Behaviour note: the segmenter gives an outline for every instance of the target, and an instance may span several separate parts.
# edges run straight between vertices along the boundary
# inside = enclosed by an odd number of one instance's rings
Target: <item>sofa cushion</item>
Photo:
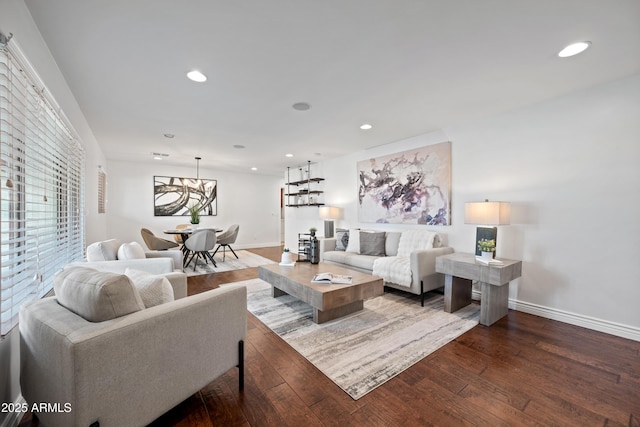
[[[373,269],[374,261],[381,257],[365,255],[361,255],[344,251],[328,251],[323,254],[323,261],[336,263],[358,268],[369,271]]]
[[[127,243],[122,244],[118,250],[117,256],[119,260],[144,259],[146,258],[145,252],[143,248],[139,243],[135,242]]]
[[[137,291],[127,276],[119,274],[98,271],[93,269],[81,267],[73,267],[62,270],[54,276],[54,290],[58,303],[74,313],[91,322],[101,322],[123,316],[144,309],[144,305]]]
[[[398,257],[406,257],[410,256],[411,252],[433,248],[433,240],[437,233],[425,230],[404,230],[401,235],[398,248]]]
[[[118,251],[120,244],[118,240],[114,239],[110,239],[105,241],[95,242],[87,247],[87,253],[86,257],[89,262],[100,261],[107,261],[116,260]]]
[[[397,256],[399,242],[402,232],[386,232],[385,248],[385,252],[386,256]]]
[[[385,256],[385,248],[386,232],[359,232],[360,244],[360,254],[364,255],[379,256]]]
[[[345,251],[348,245],[349,239],[349,230],[347,229],[342,229],[338,228],[336,231],[336,245],[335,250],[340,251]]]
[[[160,275],[156,275],[143,271],[130,268],[126,268],[125,274],[132,282],[136,288],[144,304],[145,308],[148,308],[168,302],[174,301],[174,293],[171,284],[167,278]]]
[[[355,253],[359,253],[360,251],[360,236],[359,238],[360,230],[358,229],[349,229],[349,238],[348,245],[345,250],[346,252]]]

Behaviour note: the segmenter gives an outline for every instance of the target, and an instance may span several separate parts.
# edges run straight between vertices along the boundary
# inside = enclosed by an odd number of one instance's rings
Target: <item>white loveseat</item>
[[[64,269],[54,280],[55,296],[26,303],[20,309],[21,365],[21,392],[29,406],[41,402],[63,405],[60,411],[37,413],[42,423],[50,427],[146,425],[235,366],[239,367],[239,386],[243,386],[244,344],[246,333],[246,287],[230,286],[150,306],[137,291],[138,287],[124,275],[101,272],[84,268]]]
[[[330,238],[320,239],[320,259],[323,263],[340,265],[382,277],[386,286],[421,296],[421,304],[424,305],[424,293],[444,286],[444,276],[435,271],[435,260],[437,256],[453,253],[453,248],[443,246],[442,238],[438,233],[422,230],[389,231],[363,230],[338,230],[336,238]],[[358,244],[354,244],[354,235],[359,240]],[[348,240],[344,237],[348,233]]]
[[[65,267],[85,267],[107,272],[122,274],[128,269],[132,269],[165,276],[172,285],[175,298],[178,299],[187,296],[187,277],[183,272],[183,255],[181,250],[146,251],[136,242],[122,244],[116,238],[93,243],[87,247],[86,260],[69,264]]]

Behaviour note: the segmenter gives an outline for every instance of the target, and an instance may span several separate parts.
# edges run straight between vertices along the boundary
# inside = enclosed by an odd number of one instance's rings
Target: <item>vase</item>
[[[198,228],[199,224],[191,224],[190,228],[193,230],[196,230]]]
[[[284,252],[282,253],[281,262],[283,264],[292,264],[293,262],[293,260],[291,252]]]
[[[481,253],[481,257],[484,259],[489,260],[493,259],[494,252],[488,252],[482,251]]]

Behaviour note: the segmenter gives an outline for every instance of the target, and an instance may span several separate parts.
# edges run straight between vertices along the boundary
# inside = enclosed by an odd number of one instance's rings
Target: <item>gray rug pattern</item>
[[[288,343],[354,399],[358,399],[478,324],[480,306],[472,304],[454,313],[443,312],[444,305],[443,296],[436,294],[426,294],[425,307],[420,306],[419,299],[404,293],[388,293],[366,301],[362,311],[320,325],[313,323],[311,307],[291,296],[272,298],[270,284],[258,279],[234,283],[248,286],[248,310]]]
[[[224,261],[222,252],[220,250],[214,257],[218,267],[214,267],[210,260],[207,265],[200,258],[194,271],[195,259],[188,266],[184,268],[184,272],[189,276],[208,274],[254,267],[267,264],[273,264],[276,262],[246,250],[237,250],[235,251],[239,258],[236,258],[231,251],[227,251]]]

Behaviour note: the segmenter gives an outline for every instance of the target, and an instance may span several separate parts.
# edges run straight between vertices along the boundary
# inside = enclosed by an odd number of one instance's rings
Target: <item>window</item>
[[[82,259],[84,250],[84,151],[72,128],[16,44],[12,39],[6,46],[0,46],[0,147],[1,169],[0,189],[1,215],[0,245],[1,267],[0,305],[1,334],[5,335],[17,324],[19,308],[22,303],[42,297],[53,288],[53,274],[68,262]]]

